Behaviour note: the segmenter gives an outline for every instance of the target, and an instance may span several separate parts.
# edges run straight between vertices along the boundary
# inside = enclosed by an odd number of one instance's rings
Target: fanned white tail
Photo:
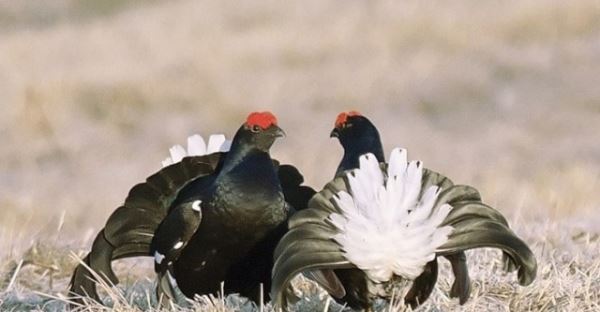
[[[162,162],[162,166],[165,167],[180,162],[184,157],[191,156],[201,156],[211,154],[217,152],[228,152],[231,146],[231,141],[227,140],[223,134],[215,134],[210,136],[207,145],[202,136],[195,134],[187,138],[187,151],[182,145],[176,145],[170,148],[170,157],[168,157]]]
[[[391,153],[387,173],[383,173],[375,156],[371,154],[360,156],[360,168],[348,173],[350,194],[343,191],[338,193],[334,198],[341,210],[341,214],[333,213],[328,217],[340,232],[333,237],[341,246],[347,259],[367,274],[370,279],[377,283],[389,281],[394,274],[412,281],[421,274],[426,263],[434,259],[436,249],[445,243],[452,230],[450,226],[439,227],[452,208],[446,203],[434,209],[440,188],[431,185],[420,197],[423,171],[422,163],[418,161],[407,162],[407,150],[396,148]]]

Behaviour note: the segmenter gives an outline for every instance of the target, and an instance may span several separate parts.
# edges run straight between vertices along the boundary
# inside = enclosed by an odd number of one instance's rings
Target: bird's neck
[[[255,148],[246,144],[241,144],[234,139],[234,140],[230,149],[225,156],[223,163],[223,166],[220,172],[219,177],[226,176],[229,172],[233,170],[241,164],[248,161],[251,157],[253,155],[259,154],[259,151]]]
[[[287,212],[280,182],[271,158],[268,153],[257,149],[246,149],[239,151],[232,149],[224,160],[222,169],[215,181],[214,198],[214,205],[222,208],[217,210],[223,216],[230,216],[224,219],[223,224],[237,231],[254,231],[258,224],[264,225],[266,229],[279,224],[287,219]],[[232,212],[236,212],[233,218]],[[238,222],[242,219],[246,221]]]
[[[369,138],[364,138],[358,141],[353,142],[344,147],[344,155],[336,173],[336,176],[342,173],[343,171],[348,170],[359,168],[359,158],[363,155],[369,153],[373,154],[379,162],[384,162],[385,158],[382,145],[379,137],[371,137]]]
[[[224,159],[223,166],[217,178],[217,184],[227,184],[234,188],[264,189],[268,193],[277,193],[281,191],[280,183],[270,156],[267,152],[258,149],[251,146],[239,145],[233,145],[231,150],[227,154]]]

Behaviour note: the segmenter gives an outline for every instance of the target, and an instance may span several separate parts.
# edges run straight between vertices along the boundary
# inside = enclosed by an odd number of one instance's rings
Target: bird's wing
[[[175,292],[176,285],[172,270],[172,263],[176,261],[201,223],[202,216],[201,203],[201,199],[195,199],[180,204],[171,210],[160,225],[156,231],[150,246],[150,252],[154,257],[155,272],[158,274],[157,293],[157,298],[162,298],[176,301]]]
[[[275,163],[286,202],[287,202],[297,211],[304,209],[307,207],[308,202],[316,192],[315,190],[310,187],[303,185],[304,179],[302,175],[296,167],[288,164],[280,165],[276,162]]]
[[[133,187],[130,191],[123,206],[116,209],[108,219],[104,228],[97,236],[88,255],[83,259],[84,265],[79,265],[74,271],[70,284],[70,291],[77,296],[87,296],[95,300],[100,301],[96,291],[94,274],[90,273],[87,265],[109,284],[117,284],[118,280],[111,267],[110,261],[121,258],[140,256],[150,256],[150,244],[155,232],[169,211],[180,190],[190,183],[215,172],[220,166],[224,153],[219,152],[207,155],[186,157],[180,161],[164,168],[151,176],[144,182]]]
[[[348,176],[335,178],[310,200],[308,208],[295,214],[289,221],[290,230],[282,239],[276,249],[271,294],[275,304],[284,307],[287,303],[286,294],[290,280],[300,272],[317,269],[355,268],[357,266],[349,261],[339,241],[339,230],[331,216],[335,214],[346,216],[345,207],[340,207],[340,193],[352,194],[351,183]],[[453,207],[439,223],[439,228],[453,227],[444,240],[433,250],[436,256],[456,255],[468,249],[482,247],[496,247],[506,252],[519,267],[519,281],[524,285],[530,283],[535,276],[536,268],[535,258],[527,246],[505,225],[506,219],[497,211],[481,202],[478,192],[471,187],[453,184],[446,178],[436,173],[425,170],[421,178],[422,188],[435,185],[438,189],[437,197],[430,211],[435,211],[452,203]],[[383,164],[382,171],[389,169]],[[422,190],[419,198],[424,195]],[[431,288],[430,283],[424,284]],[[425,295],[429,296],[430,291]]]
[[[154,256],[155,262],[155,272],[164,272],[167,268],[169,264],[177,260],[179,256],[197,229],[201,222],[202,217],[201,204],[201,200],[197,199],[183,203],[172,209],[159,226],[155,233],[150,246],[150,254]]]

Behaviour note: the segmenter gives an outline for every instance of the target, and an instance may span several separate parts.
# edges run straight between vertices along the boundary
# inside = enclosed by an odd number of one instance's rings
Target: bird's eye
[[[353,126],[354,125],[348,122],[347,122],[345,123],[344,123],[342,127],[345,128],[349,128]]]
[[[255,125],[251,127],[251,131],[255,133],[260,132],[261,130],[260,126],[256,125]]]

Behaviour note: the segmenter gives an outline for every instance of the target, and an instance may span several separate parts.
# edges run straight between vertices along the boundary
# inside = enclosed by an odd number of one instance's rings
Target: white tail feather
[[[212,135],[209,137],[209,141],[206,154],[209,154],[217,152],[222,151],[222,147],[226,140],[225,136],[223,134],[220,134],[216,135]],[[229,150],[229,147],[226,149]]]
[[[195,134],[187,138],[187,150],[180,145],[173,146],[170,150],[170,157],[166,158],[162,163],[162,167],[166,167],[179,162],[185,157],[190,156],[201,156],[219,152],[228,152],[231,146],[231,141],[227,140],[223,134],[218,134],[209,136],[208,145],[201,135]]]
[[[186,155],[186,150],[180,145],[176,145],[172,147],[171,147],[169,151],[170,151],[171,158],[174,164],[182,160],[187,154]]]
[[[188,146],[187,151],[188,149],[188,156],[198,156],[207,154],[207,149],[206,144],[202,136],[201,136],[197,134],[190,136],[187,140]]]
[[[439,227],[452,208],[448,203],[434,209],[439,192],[438,186],[432,186],[420,196],[423,173],[422,163],[415,161],[408,163],[406,149],[393,149],[386,175],[380,168],[377,160],[371,153],[360,157],[360,168],[348,174],[349,188],[350,194],[343,191],[333,197],[342,212],[329,215],[329,219],[340,231],[334,238],[341,246],[347,259],[358,267],[366,272],[370,279],[376,282],[387,282],[394,274],[412,280],[421,274],[425,265],[434,258],[436,249],[445,243],[452,230],[449,226]]]

